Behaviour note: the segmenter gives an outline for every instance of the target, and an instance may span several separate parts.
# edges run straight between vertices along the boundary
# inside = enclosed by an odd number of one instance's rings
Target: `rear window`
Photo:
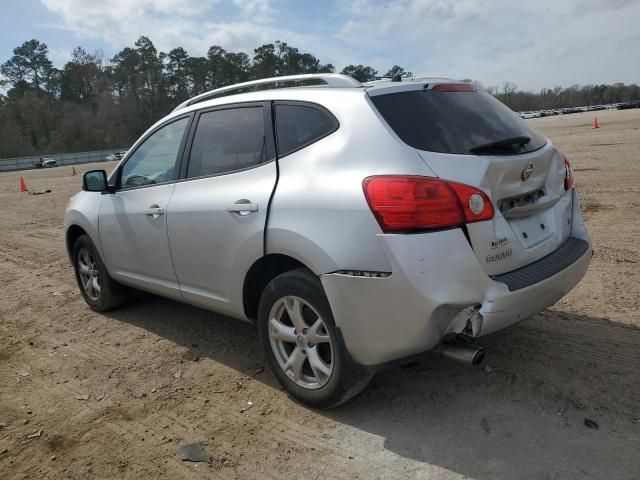
[[[318,108],[312,106],[299,104],[276,104],[275,108],[276,116],[276,131],[278,151],[280,156],[284,156],[308,145],[322,138],[336,130],[338,125],[336,120],[331,116]]]
[[[187,172],[188,178],[221,174],[255,166],[266,159],[264,123],[264,116],[262,107],[239,107],[205,112],[200,115],[192,144]]]
[[[539,149],[547,143],[545,137],[536,132],[511,110],[488,93],[477,91],[453,92],[427,90],[413,91],[378,95],[371,98],[372,102],[396,134],[407,144],[417,149],[434,152],[456,154],[475,154],[506,155],[524,153]]]

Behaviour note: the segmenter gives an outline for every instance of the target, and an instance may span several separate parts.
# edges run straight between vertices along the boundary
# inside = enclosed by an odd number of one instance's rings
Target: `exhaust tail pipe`
[[[445,341],[435,350],[446,357],[460,362],[472,365],[477,365],[481,363],[484,357],[485,352],[483,347],[476,342],[474,338],[463,334],[459,334],[449,341]]]

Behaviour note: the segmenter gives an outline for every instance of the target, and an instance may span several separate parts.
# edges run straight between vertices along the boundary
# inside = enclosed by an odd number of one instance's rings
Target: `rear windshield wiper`
[[[520,149],[531,141],[531,138],[527,136],[516,136],[491,142],[473,147],[468,150],[472,153],[481,154],[490,154],[496,152],[504,152],[505,150],[509,150],[514,153],[518,153]]]

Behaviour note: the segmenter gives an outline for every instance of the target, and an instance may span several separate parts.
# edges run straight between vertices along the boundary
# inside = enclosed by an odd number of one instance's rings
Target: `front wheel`
[[[258,315],[259,336],[272,371],[279,381],[291,395],[312,407],[329,408],[341,404],[361,391],[369,381],[372,376],[352,361],[341,341],[326,297],[319,279],[306,269],[298,269],[279,275],[268,284],[261,298]]]
[[[84,300],[92,310],[100,312],[113,309],[121,305],[126,301],[127,295],[126,287],[118,283],[109,276],[106,268],[95,246],[87,234],[80,236],[74,245],[72,258],[77,282]]]

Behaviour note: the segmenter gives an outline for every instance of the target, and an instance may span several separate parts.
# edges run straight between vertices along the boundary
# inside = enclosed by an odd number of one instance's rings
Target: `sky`
[[[192,55],[205,55],[210,45],[218,45],[230,51],[243,51],[252,56],[253,48],[279,39],[317,56],[322,63],[333,63],[338,70],[348,64],[371,65],[383,74],[395,63],[420,76],[445,76],[458,79],[471,78],[487,86],[500,85],[507,80],[525,91],[548,87],[596,83],[640,83],[640,0],[399,0],[384,2],[373,0],[67,0],[3,0],[0,18],[0,64],[10,58],[13,48],[32,37],[46,43],[55,66],[62,67],[76,46],[81,46],[90,52],[101,50],[108,59],[142,35],[148,36],[161,52],[181,45]]]

